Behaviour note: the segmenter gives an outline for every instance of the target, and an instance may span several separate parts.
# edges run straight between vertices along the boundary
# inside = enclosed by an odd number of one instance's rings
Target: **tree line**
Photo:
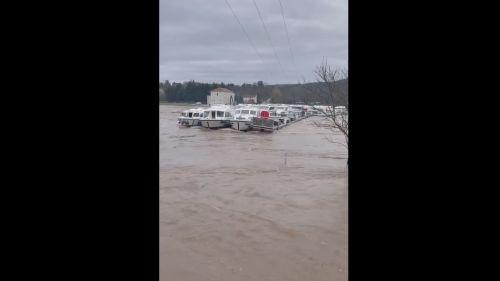
[[[244,83],[241,85],[236,85],[232,83],[204,83],[193,81],[193,80],[181,83],[171,82],[167,80],[159,84],[160,101],[165,102],[180,102],[191,103],[200,102],[205,104],[207,95],[209,95],[211,90],[220,87],[232,90],[235,94],[235,99],[236,103],[243,103],[243,96],[256,95],[259,103],[269,102],[276,103],[285,103],[292,104],[296,103],[311,104],[317,103],[324,104],[328,104],[330,97],[324,94],[322,89],[328,87],[326,83],[318,82],[299,84],[291,84],[269,85],[263,83],[263,81],[258,81],[252,84]],[[347,78],[338,82],[339,86],[335,93],[338,105],[342,105],[347,106]]]

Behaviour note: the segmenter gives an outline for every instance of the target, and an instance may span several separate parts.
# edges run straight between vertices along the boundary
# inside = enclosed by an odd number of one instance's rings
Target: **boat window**
[[[184,113],[183,111],[181,115],[185,117],[186,115],[185,111]]]
[[[202,116],[206,117],[204,116],[209,117],[209,111],[204,111],[204,115]]]
[[[251,115],[256,115],[256,111],[253,110],[251,111],[250,112]]]
[[[249,110],[242,110],[241,113],[244,114],[249,114]]]
[[[214,120],[216,116],[216,112],[215,111],[211,111],[212,120],[213,118]]]
[[[236,114],[240,114],[240,112],[242,111],[238,110],[234,113]]]
[[[230,112],[225,112],[225,117],[232,117]]]
[[[199,115],[199,113],[195,113],[194,112],[193,117],[198,117]]]
[[[192,117],[192,113],[190,111],[189,116],[190,117]]]
[[[223,117],[224,116],[224,112],[222,111],[217,111],[217,117]]]

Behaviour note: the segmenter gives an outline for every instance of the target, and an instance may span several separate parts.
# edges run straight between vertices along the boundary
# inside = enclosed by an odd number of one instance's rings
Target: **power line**
[[[243,32],[250,43],[253,49],[259,58],[262,63],[265,64],[263,59],[262,58],[255,45],[251,39],[243,25],[234,11],[228,0],[224,0],[231,11],[236,20],[240,26]]]
[[[275,57],[277,60],[279,65],[282,72],[286,75],[284,69],[278,56],[274,45],[271,38],[270,34],[262,17],[260,11],[256,2],[254,1],[256,0],[252,0],[254,4],[261,22],[266,33],[268,39],[272,47]]]
[[[281,12],[282,17],[286,33],[287,41],[289,46],[289,50],[292,58],[292,62],[296,68],[294,56],[292,50],[289,35],[287,25],[285,20],[284,11],[281,0],[278,0],[280,6]]]
[[[285,19],[283,6],[281,0],[278,0],[283,21],[286,35],[290,53],[292,60],[293,65],[294,67],[294,71],[298,78],[300,75],[304,81],[303,75],[299,73],[297,66],[295,62],[295,57],[293,53],[290,41],[290,38],[286,21]],[[299,80],[300,82],[300,77]]]

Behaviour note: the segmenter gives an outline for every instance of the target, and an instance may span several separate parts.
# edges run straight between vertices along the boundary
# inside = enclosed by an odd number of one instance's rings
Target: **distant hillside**
[[[172,102],[199,102],[206,103],[206,97],[212,89],[219,87],[225,87],[236,93],[236,102],[241,103],[244,96],[251,95],[257,95],[259,103],[269,100],[274,103],[288,103],[292,104],[297,102],[307,104],[315,103],[328,104],[331,102],[329,97],[325,94],[326,90],[326,85],[318,82],[302,84],[291,84],[269,85],[259,82],[253,84],[233,85],[235,84],[213,83],[211,84],[192,81],[181,83],[174,83],[170,84],[168,80],[160,84],[160,100]],[[347,80],[340,80],[338,86],[338,91],[334,94],[335,104],[347,106],[348,100],[348,85]]]

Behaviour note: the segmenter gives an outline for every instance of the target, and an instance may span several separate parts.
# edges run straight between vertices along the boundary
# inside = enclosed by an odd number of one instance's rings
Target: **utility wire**
[[[298,72],[298,70],[297,66],[295,62],[295,57],[293,53],[290,41],[290,35],[289,37],[288,27],[285,19],[283,6],[281,0],[278,0],[282,17],[286,35],[290,53],[291,56],[295,74],[299,77],[300,76],[304,81],[303,75]],[[300,77],[299,80],[300,82]]]
[[[243,32],[250,43],[257,56],[258,56],[261,62],[265,65],[264,61],[262,57],[258,51],[255,45],[251,39],[243,25],[239,19],[237,15],[234,11],[228,0],[224,0],[231,11],[236,20],[240,26]]]
[[[289,46],[289,50],[291,55],[292,61],[295,67],[296,67],[295,62],[294,56],[292,50],[290,41],[289,34],[285,18],[284,13],[284,11],[281,0],[278,0],[280,7],[282,17],[286,33],[287,41]]]
[[[248,34],[248,33],[238,17],[234,11],[232,6],[231,5],[228,0],[224,0],[226,3],[229,9],[238,23],[240,25],[241,29],[245,35],[245,36],[255,52],[259,58],[261,63],[264,65],[265,65],[265,63],[256,47],[252,40]],[[268,69],[269,75],[269,77],[273,76],[273,73],[269,70]]]
[[[260,11],[256,2],[254,1],[256,0],[252,0],[254,4],[261,22],[266,33],[268,39],[272,47],[275,57],[277,60],[281,70],[286,77],[286,75],[284,69],[278,56],[274,45],[271,38],[270,34],[262,17]]]

